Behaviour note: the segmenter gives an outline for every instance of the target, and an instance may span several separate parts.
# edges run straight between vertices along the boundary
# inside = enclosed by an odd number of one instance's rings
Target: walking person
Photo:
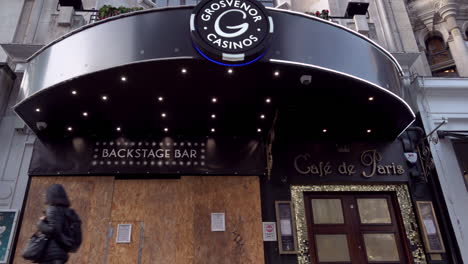
[[[62,185],[56,184],[52,184],[47,188],[45,198],[45,203],[47,207],[45,211],[45,215],[41,217],[37,225],[39,231],[47,236],[49,239],[48,245],[42,257],[39,261],[39,263],[46,264],[64,264],[68,259],[68,254],[65,249],[61,245],[61,234],[63,234],[63,228],[65,224],[65,210],[71,206],[65,190]]]
[[[77,251],[82,241],[81,226],[81,221],[73,209],[70,208],[70,202],[63,186],[59,184],[52,184],[46,189],[45,200],[46,208],[43,215],[37,224],[38,233],[45,237],[46,242],[37,258],[27,258],[35,263],[48,264],[62,264],[66,263],[69,257],[68,253]]]

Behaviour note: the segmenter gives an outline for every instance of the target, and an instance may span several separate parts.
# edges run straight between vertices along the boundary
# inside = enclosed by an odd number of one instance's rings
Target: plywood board
[[[261,228],[261,215],[259,186],[258,177],[242,177],[234,176],[232,177],[199,177],[193,186],[194,198],[194,244],[196,245],[195,252],[194,264],[211,263],[243,263],[247,264],[252,263],[264,263],[264,258]],[[226,232],[211,232],[210,227],[210,214],[213,212],[224,212],[226,217]]]
[[[193,252],[190,248],[193,238],[189,235],[193,220],[186,218],[192,216],[189,214],[190,208],[190,191],[182,180],[116,180],[115,183],[112,216],[112,221],[119,222],[137,221],[143,223],[143,237],[141,245],[141,263],[189,263]],[[181,262],[177,261],[178,252],[181,252]],[[181,240],[180,237],[182,232],[185,237]],[[128,252],[132,256],[136,252]],[[113,263],[110,258],[108,263]]]
[[[177,205],[180,211],[183,212],[179,217],[176,217],[176,230],[177,230],[175,238],[176,243],[175,260],[175,264],[194,263],[195,252],[194,235],[194,200],[193,189],[196,179],[191,177],[182,177],[177,192],[178,197],[177,201]]]
[[[112,177],[48,177],[32,178],[19,242],[22,246],[28,237],[34,232],[36,222],[42,211],[42,195],[46,187],[52,183],[62,183],[68,191],[74,207],[83,219],[84,242],[78,253],[72,255],[69,263],[106,263],[111,264],[142,263],[146,264],[159,263],[192,264],[221,263],[225,264],[236,263],[264,263],[263,243],[261,229],[260,189],[258,177],[231,177],[191,176],[175,180],[142,179],[134,180],[116,180]],[[119,224],[131,223],[133,227],[131,244],[119,244],[115,243],[116,227]],[[212,232],[210,228],[210,214],[222,211],[226,216],[226,232]],[[27,263],[18,257],[21,247],[16,252],[15,263]],[[109,230],[113,231],[109,237]]]
[[[116,180],[115,184],[112,217],[112,221],[141,221],[143,225],[143,239],[141,245],[141,263],[175,263],[179,264],[194,263],[263,263],[263,246],[261,230],[261,217],[259,185],[258,177],[203,177],[183,177],[179,180]],[[211,212],[226,212],[226,232],[210,232],[210,216]],[[133,252],[126,252],[130,257],[139,252],[132,246]],[[109,263],[115,263],[110,259]]]
[[[138,261],[139,255],[139,248],[141,244],[140,236],[142,232],[142,222],[133,221],[119,221],[115,222],[111,222],[109,226],[113,229],[112,236],[109,237],[109,249],[106,263],[120,264],[141,263]],[[131,239],[130,243],[116,243],[117,227],[118,224],[132,224],[132,230]]]
[[[112,177],[33,177],[31,181],[20,231],[15,256],[14,263],[31,263],[24,260],[20,255],[28,239],[36,230],[36,224],[44,209],[44,196],[46,188],[51,184],[56,183],[62,184],[65,188],[68,194],[73,207],[80,216],[82,220],[83,238],[83,243],[77,254],[71,254],[70,259],[68,263],[103,263],[104,257],[106,236],[108,224],[110,220],[110,209],[112,194]]]

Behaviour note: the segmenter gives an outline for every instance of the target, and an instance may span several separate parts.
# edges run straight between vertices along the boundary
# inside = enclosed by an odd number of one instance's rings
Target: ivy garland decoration
[[[122,6],[116,7],[109,5],[104,5],[99,9],[98,14],[98,20],[102,20],[110,17],[126,13],[143,10],[145,8],[140,7],[136,7],[130,8]]]

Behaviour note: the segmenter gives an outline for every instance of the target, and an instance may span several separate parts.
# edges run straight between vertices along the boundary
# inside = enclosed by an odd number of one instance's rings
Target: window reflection
[[[448,46],[444,41],[442,37],[438,36],[430,36],[426,41],[426,53],[428,61],[432,70],[433,76],[438,77],[457,77],[458,75],[455,65]]]
[[[391,219],[387,199],[381,198],[375,199],[371,199],[367,198],[365,199],[357,199],[358,207],[361,223],[366,224],[391,224]]]
[[[350,261],[349,249],[348,245],[347,236],[346,234],[335,234],[329,235],[321,234],[315,236],[316,241],[317,251],[318,258],[320,262],[346,262]]]
[[[312,204],[313,220],[314,224],[343,224],[344,220],[341,201],[340,199],[312,199]]]
[[[364,238],[366,249],[367,257],[368,261],[376,262],[385,261],[399,261],[399,255],[394,234],[364,234]]]

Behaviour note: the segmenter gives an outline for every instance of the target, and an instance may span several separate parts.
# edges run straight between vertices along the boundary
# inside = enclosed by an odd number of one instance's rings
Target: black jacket
[[[48,204],[45,214],[45,219],[38,221],[38,230],[46,235],[49,239],[49,243],[47,249],[40,262],[46,262],[56,260],[62,260],[65,262],[68,258],[68,254],[61,246],[62,241],[61,239],[66,219],[65,218],[65,213],[70,205],[68,198],[65,191],[61,185],[55,184],[47,188],[46,197],[46,204]]]
[[[67,260],[68,256],[67,252],[61,247],[61,234],[63,233],[63,229],[65,220],[65,211],[68,208],[61,206],[48,206],[46,210],[46,219],[38,221],[38,227],[39,231],[45,234],[49,239],[49,243],[47,249],[45,253],[41,259],[41,262],[56,260]]]

